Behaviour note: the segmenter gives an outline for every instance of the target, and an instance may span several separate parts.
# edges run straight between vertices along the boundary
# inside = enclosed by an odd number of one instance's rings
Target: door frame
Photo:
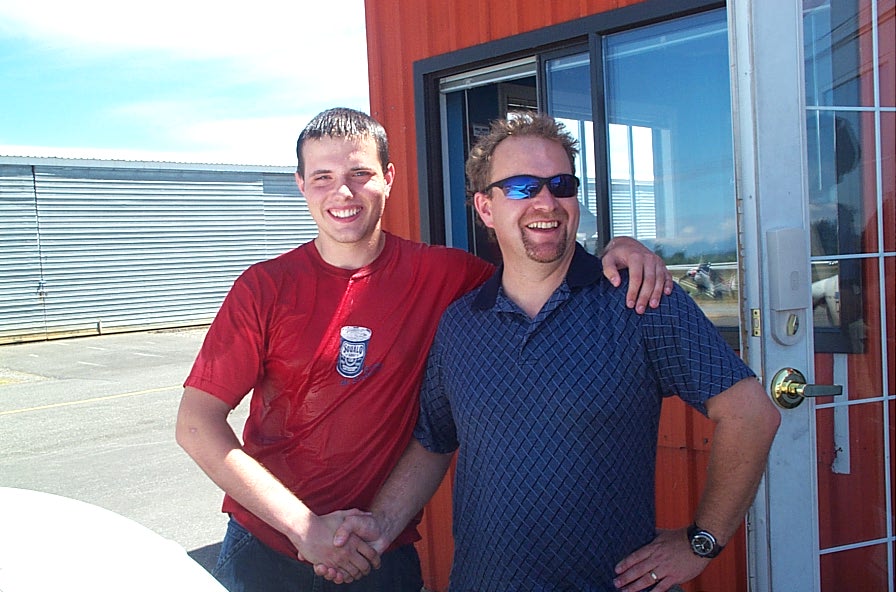
[[[814,342],[810,316],[811,298],[793,312],[801,318],[800,330],[792,340],[780,339],[782,314],[770,309],[772,275],[785,272],[770,256],[769,232],[781,229],[799,229],[804,243],[805,261],[798,264],[799,279],[807,285],[810,281],[804,73],[801,1],[769,2],[762,0],[730,0],[728,6],[737,195],[741,222],[739,231],[745,304],[742,310],[743,355],[767,387],[780,367],[801,369],[811,383],[814,376]],[[818,507],[814,403],[807,402],[793,409],[781,410],[781,424],[769,457],[768,468],[747,521],[750,586],[752,590],[798,592],[820,590]]]

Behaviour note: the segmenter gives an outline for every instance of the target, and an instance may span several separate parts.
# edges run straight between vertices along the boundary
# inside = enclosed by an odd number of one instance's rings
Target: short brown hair
[[[389,149],[387,136],[383,126],[369,115],[354,109],[338,107],[326,110],[315,116],[306,126],[301,133],[297,141],[296,152],[298,162],[297,173],[304,178],[305,164],[302,151],[305,141],[310,140],[328,138],[356,140],[371,138],[375,141],[379,158],[383,171],[387,169],[389,162]]]
[[[466,163],[467,189],[468,200],[477,192],[483,192],[490,183],[491,171],[491,158],[497,146],[504,140],[511,136],[524,137],[536,137],[558,142],[565,149],[569,158],[572,172],[575,175],[575,158],[578,153],[577,140],[568,132],[563,124],[547,114],[532,112],[512,113],[508,118],[493,121],[489,133],[479,139],[471,151]]]

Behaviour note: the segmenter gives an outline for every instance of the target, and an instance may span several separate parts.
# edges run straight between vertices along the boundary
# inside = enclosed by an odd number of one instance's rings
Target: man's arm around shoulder
[[[618,269],[629,268],[629,282],[626,301],[628,308],[634,308],[638,314],[643,314],[648,305],[652,308],[657,308],[663,295],[670,296],[674,282],[671,274],[662,259],[637,240],[630,237],[620,236],[612,239],[606,246],[601,256],[601,260],[605,277],[617,288],[622,284]]]

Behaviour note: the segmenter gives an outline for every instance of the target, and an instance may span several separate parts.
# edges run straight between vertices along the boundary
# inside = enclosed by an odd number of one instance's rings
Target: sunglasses
[[[485,188],[485,193],[495,187],[500,188],[508,199],[517,200],[535,197],[546,185],[553,197],[562,198],[574,197],[578,193],[579,179],[571,174],[559,174],[551,177],[540,177],[532,175],[515,175],[493,183]]]

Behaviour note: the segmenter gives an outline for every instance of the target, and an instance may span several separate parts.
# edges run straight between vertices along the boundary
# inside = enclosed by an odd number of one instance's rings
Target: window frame
[[[605,101],[604,38],[610,34],[719,9],[727,9],[726,2],[715,0],[682,0],[673,4],[662,0],[647,0],[641,3],[546,27],[417,61],[413,67],[416,142],[418,169],[418,194],[421,240],[431,244],[447,244],[447,227],[445,201],[445,163],[442,145],[441,81],[446,78],[534,57],[537,62],[537,93],[539,105],[548,105],[547,88],[542,79],[547,60],[587,51],[591,64],[592,111],[594,124],[594,156],[596,167],[608,164],[608,147],[604,132],[608,124]],[[600,247],[604,246],[611,235],[610,202],[610,183],[597,183],[596,198],[599,206],[596,223]],[[733,349],[740,348],[740,326],[716,326]]]

